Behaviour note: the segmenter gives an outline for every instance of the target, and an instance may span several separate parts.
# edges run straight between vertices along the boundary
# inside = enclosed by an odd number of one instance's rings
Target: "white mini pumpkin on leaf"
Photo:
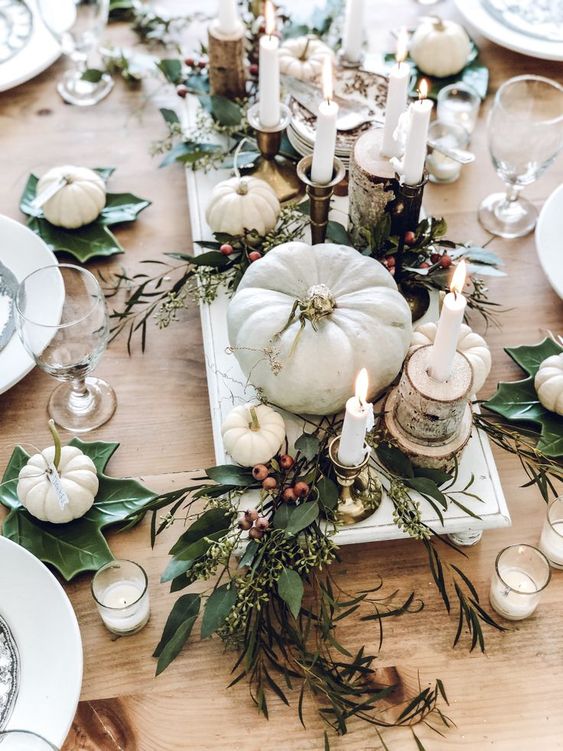
[[[334,53],[324,42],[313,36],[305,36],[285,40],[279,50],[280,69],[282,73],[303,81],[314,81],[320,78],[326,58],[334,59]]]
[[[266,463],[278,452],[285,438],[286,433],[284,420],[281,415],[269,406],[262,404],[249,404],[236,407],[231,411],[222,424],[221,430],[225,448],[235,462],[241,466],[248,467]]]
[[[264,236],[275,228],[281,210],[280,203],[274,191],[269,184],[258,178],[237,176],[221,182],[214,187],[206,212],[206,221],[213,233],[224,233],[235,236],[242,236],[245,232],[256,231],[260,236]]]
[[[483,386],[490,372],[492,364],[491,354],[486,341],[466,324],[462,324],[458,338],[457,350],[466,356],[471,366],[473,374],[473,392],[478,393]],[[428,322],[418,326],[414,331],[409,353],[422,346],[433,344],[436,338],[437,322]]]
[[[410,55],[421,72],[431,76],[442,77],[456,75],[467,65],[471,51],[471,44],[468,34],[462,26],[452,21],[444,20],[437,17],[423,18],[411,38],[409,49]]]
[[[547,410],[563,416],[563,352],[559,354],[550,356],[542,362],[536,374],[534,381],[534,385],[540,402]]]
[[[69,165],[65,165],[51,169],[40,178],[37,185],[37,195],[61,181],[65,181],[62,187],[43,205],[42,209],[45,217],[51,224],[68,229],[76,229],[92,222],[99,216],[106,203],[106,186],[102,177],[91,169]]]
[[[51,419],[49,425],[55,444],[32,456],[19,472],[17,488],[17,496],[24,507],[35,517],[42,521],[58,524],[66,523],[84,516],[93,504],[99,487],[99,483],[94,462],[78,448],[71,446],[61,447],[60,438]]]

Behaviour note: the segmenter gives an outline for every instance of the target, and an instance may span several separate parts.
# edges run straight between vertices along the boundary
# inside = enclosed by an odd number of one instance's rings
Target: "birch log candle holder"
[[[240,30],[228,35],[224,34],[219,30],[217,20],[209,26],[208,35],[209,75],[210,91],[212,95],[218,95],[233,99],[240,99],[246,97],[245,46],[244,25],[240,24]]]
[[[341,464],[338,458],[338,450],[341,436],[336,436],[330,443],[328,449],[328,455],[334,471],[339,489],[339,498],[336,517],[339,524],[344,525],[354,524],[372,515],[379,508],[382,498],[382,487],[376,472],[369,466],[370,452],[369,446],[365,443],[365,452],[363,461],[359,465],[351,467]]]
[[[385,403],[383,417],[385,429],[390,438],[411,460],[415,466],[451,471],[470,437],[472,426],[472,414],[470,395],[472,391],[473,373],[468,358],[456,351],[451,375],[446,382],[437,381],[429,373],[432,345],[427,345],[414,351],[405,363],[399,385],[390,392]]]
[[[317,183],[311,179],[312,156],[307,156],[302,158],[297,166],[297,174],[301,182],[305,185],[310,204],[310,220],[312,244],[321,244],[325,242],[330,210],[330,203],[335,187],[344,179],[346,172],[344,165],[338,158],[334,159],[333,179],[327,184]]]

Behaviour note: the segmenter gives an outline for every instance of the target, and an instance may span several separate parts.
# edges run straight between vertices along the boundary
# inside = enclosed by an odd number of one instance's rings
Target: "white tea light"
[[[150,616],[150,607],[148,589],[148,581],[146,573],[140,565],[128,560],[116,560],[107,564],[96,572],[92,582],[92,593],[102,620],[107,629],[111,632],[118,635],[128,635],[136,633],[142,629],[148,621]]]
[[[563,496],[561,496],[551,502],[548,509],[539,544],[540,549],[549,561],[552,567],[558,569],[563,569]]]
[[[275,128],[279,124],[281,115],[280,100],[280,77],[279,38],[274,35],[275,29],[275,16],[273,6],[270,0],[266,0],[265,6],[265,23],[266,33],[260,38],[259,61],[259,117],[261,125],[265,128]]]
[[[332,100],[333,92],[333,81],[332,60],[326,56],[323,67],[323,93],[324,101],[319,105],[311,174],[311,180],[321,185],[326,185],[332,180],[334,168],[334,161],[337,133],[337,121],[339,106]]]
[[[360,371],[356,380],[355,395],[347,401],[343,426],[338,451],[338,462],[347,467],[355,467],[360,465],[365,458],[365,440],[366,432],[372,429],[374,424],[373,406],[367,402],[368,386],[368,375],[365,368]]]
[[[490,595],[490,604],[497,613],[508,620],[522,620],[532,615],[536,609],[541,597],[541,593],[550,581],[550,575],[549,562],[541,551],[531,545],[512,545],[500,552],[496,559],[494,576],[491,582]]]

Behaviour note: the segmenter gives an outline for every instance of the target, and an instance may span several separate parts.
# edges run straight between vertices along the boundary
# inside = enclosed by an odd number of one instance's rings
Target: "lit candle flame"
[[[457,266],[451,280],[450,289],[454,294],[460,294],[462,293],[466,278],[466,265],[465,260],[461,260],[461,261]]]
[[[323,96],[326,101],[330,102],[333,97],[333,72],[332,63],[330,57],[326,56],[324,60],[322,74],[322,86]]]
[[[396,57],[396,61],[399,65],[405,61],[407,57],[408,49],[408,31],[405,27],[401,27],[397,38]]]
[[[427,98],[428,94],[428,85],[427,80],[423,78],[420,82],[418,92],[419,96],[419,100],[423,100]]]
[[[359,401],[362,406],[367,403],[368,385],[368,374],[366,369],[362,368],[359,373],[356,380],[355,387],[355,396]]]
[[[264,5],[264,9],[265,29],[267,35],[272,36],[276,29],[276,25],[275,18],[274,8],[271,0],[266,0]]]

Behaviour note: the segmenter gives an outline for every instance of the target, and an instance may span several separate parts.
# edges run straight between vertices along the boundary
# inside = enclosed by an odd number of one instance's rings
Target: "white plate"
[[[458,11],[463,15],[466,22],[486,38],[508,49],[537,58],[556,61],[563,61],[563,45],[559,42],[547,41],[521,33],[503,23],[487,11],[480,0],[455,0]]]
[[[58,581],[41,562],[26,550],[8,539],[0,537],[0,614],[9,626],[17,646],[20,660],[20,674],[19,689],[14,708],[5,729],[23,729],[32,731],[44,737],[58,748],[62,747],[73,720],[81,691],[83,659],[81,637],[76,617],[70,602]]]
[[[535,238],[538,257],[549,282],[561,299],[563,299],[563,246],[561,238],[563,237],[563,183],[549,196],[542,209],[537,224]]]
[[[35,270],[58,263],[56,257],[42,240],[34,233],[26,227],[13,219],[0,215],[0,261],[11,270],[19,281]],[[25,350],[17,334],[15,332],[10,341],[0,353],[0,394],[6,391],[28,374],[34,366],[34,362]],[[45,311],[60,309],[61,300],[58,296],[45,299]]]
[[[38,12],[35,0],[25,0],[33,15],[33,28],[30,38],[22,49],[0,65],[0,91],[8,90],[33,78],[42,72],[58,59],[61,53],[59,45],[43,23]]]

